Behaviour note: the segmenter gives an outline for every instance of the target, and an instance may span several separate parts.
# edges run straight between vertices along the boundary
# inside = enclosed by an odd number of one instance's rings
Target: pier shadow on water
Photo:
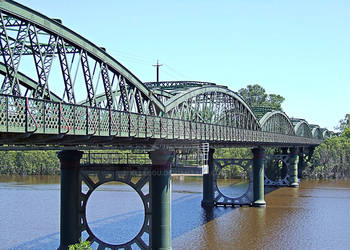
[[[201,180],[189,181],[173,181],[172,204],[172,238],[174,239],[183,235],[227,213],[231,212],[238,208],[226,207],[217,207],[210,209],[201,208],[202,190]],[[131,209],[133,202],[128,200],[130,193],[123,189],[122,192],[116,192],[113,200],[117,203],[125,205],[123,209],[117,208],[112,204],[106,206],[102,203],[93,209],[95,215],[91,216],[91,221],[88,217],[89,224],[93,232],[101,239],[109,243],[121,243],[129,240],[138,233],[144,219],[144,212],[142,207],[138,207]],[[22,243],[13,247],[7,249],[19,250],[20,249],[56,249],[59,245],[59,232],[57,231]],[[275,189],[271,188],[265,191],[272,192]],[[110,194],[111,190],[107,190],[105,194]],[[92,249],[96,249],[96,244],[94,244]],[[148,239],[143,240],[148,244]],[[99,199],[105,199],[102,195]],[[126,200],[128,204],[123,204]],[[103,212],[101,216],[99,211]]]

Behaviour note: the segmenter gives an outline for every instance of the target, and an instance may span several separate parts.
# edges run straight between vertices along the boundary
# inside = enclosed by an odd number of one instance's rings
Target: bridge
[[[63,25],[61,20],[48,17],[14,1],[2,0],[0,4],[0,79],[1,83],[0,102],[0,141],[2,150],[63,149],[58,154],[61,164],[61,249],[66,249],[68,245],[77,242],[83,232],[87,232],[89,240],[98,244],[100,249],[129,249],[136,247],[143,249],[171,249],[170,188],[171,160],[178,148],[197,148],[201,158],[200,164],[203,168],[203,197],[202,206],[207,207],[218,205],[242,205],[265,206],[264,195],[264,185],[281,185],[298,186],[297,173],[306,151],[313,148],[333,134],[328,130],[309,123],[304,119],[290,118],[284,111],[261,107],[250,107],[239,94],[224,86],[209,82],[187,81],[143,82],[108,53],[106,49],[96,45]],[[146,215],[144,224],[139,235],[122,245],[110,245],[95,236],[86,219],[86,204],[91,194],[98,186],[111,181],[119,181],[129,184],[142,198]],[[245,194],[240,197],[227,197],[217,188],[215,171],[219,171],[228,164],[237,164],[249,172],[250,184]],[[138,149],[150,154],[148,161],[141,163],[79,161],[85,149]],[[264,176],[264,164],[270,156],[265,156],[263,147],[277,147],[285,149],[281,154],[273,156],[281,161],[288,169],[288,174],[277,183]],[[214,149],[224,147],[252,147],[253,159],[213,159]],[[82,184],[88,187],[87,194],[81,191]],[[135,184],[131,179],[132,175],[140,177]],[[145,185],[149,185],[149,194],[142,191]],[[144,235],[148,235],[149,241],[144,241]]]

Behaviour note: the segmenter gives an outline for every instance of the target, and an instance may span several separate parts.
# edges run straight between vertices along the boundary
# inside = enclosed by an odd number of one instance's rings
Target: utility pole
[[[156,77],[158,83],[159,81],[159,67],[164,65],[158,63],[160,62],[157,60],[157,64],[151,66],[157,67],[156,68]]]

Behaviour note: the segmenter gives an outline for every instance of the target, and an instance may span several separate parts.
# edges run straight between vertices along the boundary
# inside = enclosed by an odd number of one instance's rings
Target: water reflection
[[[228,197],[233,198],[239,197],[246,193],[248,191],[249,185],[249,180],[235,179],[217,179],[217,185],[221,193]]]
[[[87,213],[86,215],[88,224],[93,233],[101,240],[107,243],[116,245],[125,243],[137,236],[143,225],[145,217],[144,206],[140,197],[130,186],[120,182],[112,181],[114,182],[109,182],[98,187],[91,195],[88,200],[86,209]]]
[[[27,176],[15,175],[11,176],[5,175],[0,175],[0,183],[8,183],[8,184],[12,183],[18,185],[26,185],[26,184],[30,185],[41,184],[39,185],[52,184],[59,184],[60,182],[60,176],[50,175],[41,175],[35,176],[37,175],[31,176]]]
[[[267,208],[240,207],[242,208],[220,207],[209,209],[204,209],[200,206],[202,187],[201,179],[197,177],[173,179],[172,194],[172,219],[173,249],[350,249],[350,219],[348,211],[350,206],[350,181],[302,181],[300,188],[292,188],[268,189],[269,193],[265,197]],[[0,235],[1,249],[56,249],[59,244],[59,192],[58,177],[53,178],[53,184],[39,178],[0,177],[0,222]],[[139,209],[129,210],[130,206],[125,206],[122,211],[118,211],[112,216],[105,215],[90,222],[102,230],[110,231],[106,226],[112,221],[120,225],[132,224],[135,218],[142,215],[143,210]]]

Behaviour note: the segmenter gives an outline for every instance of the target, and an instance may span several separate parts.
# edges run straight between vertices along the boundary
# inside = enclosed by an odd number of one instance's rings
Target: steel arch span
[[[321,139],[325,139],[323,137],[323,133],[320,127],[317,125],[312,124],[311,126],[310,124],[310,126],[312,130],[312,134],[313,138],[323,140]]]
[[[331,137],[331,132],[329,131],[325,128],[321,128],[322,135],[323,139],[325,139]]]
[[[29,146],[45,146],[80,147],[89,146],[93,147],[141,145],[147,147],[151,145],[172,145],[176,143],[195,143],[206,142],[222,146],[245,145],[285,146],[296,145],[318,145],[327,133],[316,127],[309,137],[291,133],[288,129],[288,119],[281,114],[271,115],[262,128],[255,113],[237,93],[215,83],[194,81],[172,81],[152,83],[143,83],[120,63],[109,55],[106,50],[97,46],[63,25],[60,20],[52,19],[11,0],[1,0],[0,6],[0,140],[4,145]],[[275,116],[284,119],[284,125],[276,126]]]
[[[284,112],[280,111],[274,111],[266,113],[260,120],[259,120],[262,131],[271,132],[290,135],[295,135],[294,128],[289,118]]]
[[[229,126],[236,128],[255,130],[260,130],[260,126],[258,121],[252,110],[250,108],[240,96],[236,93],[224,86],[212,85],[207,84],[201,86],[189,88],[186,87],[184,91],[181,91],[177,89],[175,93],[173,91],[173,96],[164,103],[165,107],[165,113],[168,117],[206,123]]]
[[[6,70],[0,71],[3,75],[2,81],[1,94],[8,94],[50,100],[55,100],[54,95],[64,102],[74,104],[85,101],[92,107],[97,106],[96,99],[96,93],[103,93],[105,97],[104,101],[99,103],[99,107],[132,112],[157,115],[165,108],[157,97],[135,76],[121,64],[107,53],[104,49],[97,46],[61,24],[60,20],[52,19],[13,1],[5,0],[0,2],[0,42],[2,63]],[[19,75],[23,75],[37,83],[35,86],[26,84],[19,79]]]
[[[291,120],[294,126],[295,135],[309,138],[313,138],[312,131],[310,127],[310,126],[306,120],[302,119],[292,118]]]

